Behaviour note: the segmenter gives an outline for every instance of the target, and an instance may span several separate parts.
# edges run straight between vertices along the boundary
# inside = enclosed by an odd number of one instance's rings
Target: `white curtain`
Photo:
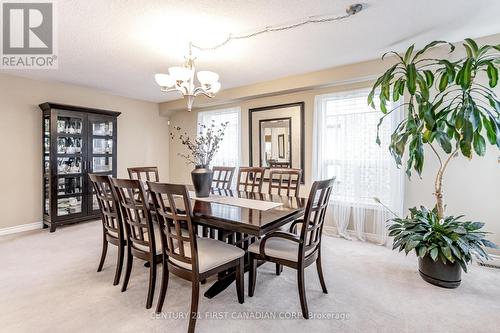
[[[367,233],[375,234],[379,243],[383,244],[387,241],[386,221],[394,216],[389,211],[373,199],[378,198],[385,205],[398,214],[402,215],[404,192],[404,175],[401,169],[397,168],[388,150],[390,136],[399,122],[401,112],[395,112],[386,118],[380,129],[381,146],[376,144],[376,135],[377,125],[382,113],[371,108],[367,103],[368,89],[316,96],[314,119],[313,142],[313,176],[314,180],[336,177],[335,187],[332,196],[333,218],[340,236],[349,238],[347,227],[351,224],[358,239],[365,240]],[[380,102],[375,100],[376,105]]]
[[[241,148],[240,115],[241,112],[239,107],[238,107],[200,112],[198,114],[198,134],[200,131],[200,125],[203,124],[209,126],[214,122],[216,126],[220,126],[222,123],[229,122],[225,132],[223,140],[221,141],[219,150],[215,155],[211,163],[211,166],[232,166],[237,168],[241,162]]]

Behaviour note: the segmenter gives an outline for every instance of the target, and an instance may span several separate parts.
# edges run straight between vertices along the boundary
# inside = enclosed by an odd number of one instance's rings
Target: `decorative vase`
[[[211,185],[212,187],[213,171],[207,166],[197,165],[191,173],[193,185],[195,190],[196,197],[208,197],[210,193]]]
[[[460,285],[461,281],[461,267],[457,262],[453,263],[447,262],[445,265],[439,258],[436,262],[427,255],[422,258],[418,258],[419,268],[419,272],[422,278],[427,282],[435,285],[440,287],[449,288],[456,288]]]

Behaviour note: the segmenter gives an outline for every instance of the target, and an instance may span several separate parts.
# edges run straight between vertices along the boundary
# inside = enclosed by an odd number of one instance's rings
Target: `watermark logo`
[[[0,67],[4,69],[57,69],[57,52],[55,3],[51,1],[28,2],[24,1],[5,1],[1,1],[2,33],[2,46]]]

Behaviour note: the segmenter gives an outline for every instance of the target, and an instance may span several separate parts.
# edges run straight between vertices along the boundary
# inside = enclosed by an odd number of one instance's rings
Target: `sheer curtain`
[[[333,217],[339,236],[349,239],[348,228],[352,224],[357,239],[365,240],[367,234],[375,235],[376,241],[383,245],[387,241],[386,221],[394,216],[373,199],[378,198],[385,205],[398,214],[402,215],[404,191],[404,175],[401,169],[397,168],[388,150],[391,135],[398,123],[400,112],[395,112],[387,117],[380,129],[381,147],[376,144],[376,131],[381,112],[372,109],[367,103],[368,89],[316,96],[315,103],[313,142],[313,176],[315,180],[336,177],[336,182],[332,195]],[[380,104],[376,99],[375,104]]]
[[[224,109],[200,112],[198,114],[198,133],[200,130],[200,124],[211,125],[213,120],[218,127],[221,123],[228,122],[228,125],[225,132],[223,140],[221,141],[219,150],[215,155],[210,166],[232,166],[237,167],[240,165],[241,157],[241,149],[240,116],[240,108],[238,107]]]

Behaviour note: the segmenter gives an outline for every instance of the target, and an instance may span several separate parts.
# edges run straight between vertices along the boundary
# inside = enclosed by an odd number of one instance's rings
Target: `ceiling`
[[[1,71],[7,73],[38,79],[57,81],[100,89],[113,94],[156,102],[178,99],[178,95],[161,93],[153,78],[156,72],[166,72],[169,66],[182,64],[189,40],[201,45],[208,45],[221,41],[230,33],[241,33],[267,26],[294,22],[299,19],[312,15],[343,14],[346,7],[356,1],[340,0],[202,0],[195,1],[157,0],[140,1],[123,0],[57,0],[59,63],[58,70]],[[365,0],[362,12],[341,22],[310,25],[288,31],[264,34],[251,39],[234,41],[215,51],[197,53],[197,69],[217,71],[224,89],[376,58],[388,50],[403,51],[411,42],[419,46],[436,39],[454,41],[500,33],[500,0],[439,0]]]

